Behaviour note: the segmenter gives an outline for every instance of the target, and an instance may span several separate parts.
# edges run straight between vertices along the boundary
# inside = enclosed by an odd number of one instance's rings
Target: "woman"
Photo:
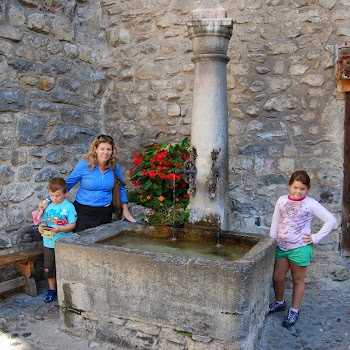
[[[118,162],[116,146],[112,137],[107,135],[100,135],[94,139],[86,155],[80,160],[66,180],[68,191],[80,182],[76,197],[74,204],[78,215],[76,227],[74,231],[77,232],[111,222],[113,210],[112,203],[112,191],[114,184],[114,175],[122,179],[122,174]],[[129,212],[128,201],[125,187],[120,185],[121,200],[123,205],[122,220],[125,219],[131,222],[137,222]],[[45,209],[50,200],[49,198],[45,198],[43,202],[39,205],[39,209]]]

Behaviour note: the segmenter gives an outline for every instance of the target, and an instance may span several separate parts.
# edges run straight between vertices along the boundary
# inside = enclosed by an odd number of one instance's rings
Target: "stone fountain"
[[[194,185],[190,187],[190,194],[191,212],[189,222],[195,224],[202,224],[219,227],[227,232],[233,230],[232,213],[233,209],[232,202],[229,196],[228,163],[228,117],[227,94],[227,80],[226,65],[229,60],[227,53],[229,41],[232,34],[233,20],[226,17],[226,12],[217,1],[209,0],[201,2],[199,7],[193,11],[192,20],[187,23],[190,38],[193,45],[193,56],[192,60],[195,64],[195,73],[193,93],[193,102],[191,126],[191,161],[195,166]]]
[[[153,227],[123,222],[117,222],[84,231],[77,235],[57,241],[56,254],[58,300],[61,307],[62,327],[68,332],[96,341],[106,341],[127,349],[178,350],[251,350],[255,349],[268,306],[269,290],[274,258],[274,243],[269,237],[254,235],[240,235],[229,232],[232,228],[232,207],[228,192],[228,155],[226,65],[229,59],[226,54],[232,31],[232,19],[226,18],[226,12],[217,1],[201,1],[188,24],[189,34],[193,44],[195,71],[191,141],[191,156],[184,169],[190,185],[191,203],[190,225],[180,232],[175,232],[170,228]],[[148,249],[140,249],[108,244],[109,239],[123,235],[135,237],[136,242],[141,235],[151,239],[177,240],[207,242],[214,248],[214,254],[221,245],[248,246],[249,250],[236,260],[217,260],[166,252],[155,252]],[[216,235],[221,228],[220,237]]]

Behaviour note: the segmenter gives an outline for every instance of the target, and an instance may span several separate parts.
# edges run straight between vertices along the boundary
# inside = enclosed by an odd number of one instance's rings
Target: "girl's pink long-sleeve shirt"
[[[324,223],[320,230],[312,235],[313,244],[317,244],[324,237],[331,232],[336,223],[335,217],[315,199],[307,197],[301,200],[296,200],[290,199],[288,195],[284,195],[279,198],[276,204],[272,219],[272,222],[270,230],[270,236],[275,239],[279,248],[284,251],[294,249],[308,244],[303,241],[303,236],[311,234],[311,225],[312,221],[315,216],[324,222]]]

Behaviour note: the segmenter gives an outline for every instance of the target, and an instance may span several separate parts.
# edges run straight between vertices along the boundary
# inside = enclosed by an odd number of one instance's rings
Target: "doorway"
[[[350,256],[350,92],[345,92],[345,106],[344,129],[344,164],[343,168],[344,170],[343,193],[343,206],[342,210],[343,214],[342,219],[342,230],[341,251],[343,256]]]

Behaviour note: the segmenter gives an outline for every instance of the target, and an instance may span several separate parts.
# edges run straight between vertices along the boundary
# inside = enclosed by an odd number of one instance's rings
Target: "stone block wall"
[[[194,67],[186,23],[200,1],[176,0],[3,0],[0,4],[0,161],[0,240],[15,249],[15,239],[8,243],[9,230],[31,224],[30,212],[36,208],[38,200],[46,193],[47,182],[51,176],[66,176],[97,133],[110,133],[118,143],[122,169],[127,178],[133,152],[155,141],[179,141],[190,134],[192,90]],[[230,194],[235,206],[235,230],[264,234],[268,232],[274,205],[279,195],[286,193],[286,184],[293,170],[306,169],[312,178],[311,196],[319,200],[336,215],[338,226],[322,243],[318,252],[333,260],[340,258],[338,250],[342,207],[344,102],[336,92],[335,65],[337,45],[350,38],[350,0],[267,0],[220,0],[221,4],[235,23],[228,53],[231,60],[227,65],[229,114]],[[331,275],[335,269],[328,264],[326,274]]]

